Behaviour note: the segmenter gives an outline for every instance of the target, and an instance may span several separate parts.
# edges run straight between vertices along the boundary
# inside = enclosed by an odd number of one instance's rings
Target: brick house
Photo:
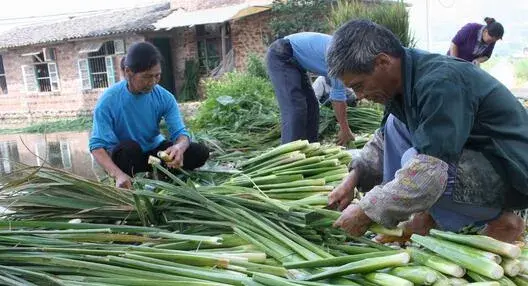
[[[243,68],[248,55],[252,53],[263,54],[266,50],[264,39],[269,36],[270,0],[172,0],[171,2],[138,8],[96,12],[58,22],[16,28],[0,34],[0,122],[2,127],[16,126],[36,121],[90,115],[98,98],[104,89],[121,78],[119,64],[128,46],[135,42],[148,40],[159,48],[165,58],[161,85],[173,92],[179,91],[183,83],[185,61],[192,59],[197,59],[204,75],[208,75],[211,70],[220,63],[229,63],[237,69]]]

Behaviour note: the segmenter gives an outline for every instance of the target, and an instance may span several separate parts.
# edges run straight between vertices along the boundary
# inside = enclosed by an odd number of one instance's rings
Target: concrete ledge
[[[69,120],[81,117],[93,117],[93,110],[49,110],[47,111],[38,111],[29,113],[15,112],[0,112],[0,125],[3,129],[20,128],[35,124],[60,120],[64,119]],[[202,102],[196,101],[198,102],[192,102],[180,103],[179,107],[183,117],[187,120],[195,116],[196,113]]]

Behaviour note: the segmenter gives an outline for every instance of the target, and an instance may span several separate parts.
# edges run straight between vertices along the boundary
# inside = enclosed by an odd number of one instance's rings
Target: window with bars
[[[228,24],[212,24],[208,25],[196,25],[196,33],[198,49],[198,59],[201,72],[207,73],[218,66],[222,60],[222,34],[221,30],[223,25],[225,29],[226,50],[230,49],[229,33],[230,33]]]
[[[7,88],[7,84],[5,72],[2,55],[0,55],[0,94],[7,94],[8,92]]]
[[[79,59],[78,66],[82,89],[84,90],[108,87],[115,83],[114,55],[125,53],[124,52],[124,42],[121,40],[115,40],[102,43],[97,50],[94,50],[87,53],[87,58]]]
[[[60,90],[58,70],[55,62],[46,62],[43,52],[33,55],[33,65],[23,65],[22,70],[24,81],[25,88],[27,92],[52,92]]]

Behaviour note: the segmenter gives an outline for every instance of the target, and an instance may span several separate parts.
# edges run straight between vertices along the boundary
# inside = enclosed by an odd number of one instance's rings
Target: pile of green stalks
[[[239,163],[240,172],[221,184],[201,185],[173,174],[153,161],[153,169],[167,177],[166,181],[135,177],[133,190],[124,190],[85,180],[62,171],[48,168],[21,168],[0,180],[0,205],[6,209],[0,221],[0,285],[183,285],[375,285],[462,285],[470,283],[477,285],[528,285],[528,250],[484,236],[464,235],[432,230],[429,236],[412,235],[413,246],[402,250],[379,244],[364,237],[352,237],[331,226],[341,213],[326,209],[328,191],[348,173],[346,167],[352,158],[340,148],[297,141],[265,151]],[[389,230],[374,224],[370,232],[399,236],[402,230]],[[318,164],[333,161],[331,168]],[[332,172],[338,173],[340,179],[334,181]],[[292,194],[283,197],[274,194]],[[317,189],[327,186],[328,190]]]
[[[412,235],[412,241],[424,248],[412,246],[404,250],[382,251],[336,257],[324,260],[294,263],[284,263],[283,266],[288,269],[313,269],[324,267],[326,269],[303,278],[307,281],[319,281],[333,277],[344,276],[362,285],[491,285],[528,285],[528,270],[526,266],[526,260],[528,249],[522,249],[517,245],[505,243],[483,235],[465,235],[431,229],[431,236]]]
[[[271,198],[285,200],[294,200],[305,199],[305,204],[310,204],[310,200],[306,199],[310,197],[315,204],[325,204],[328,193],[348,175],[348,164],[352,161],[352,155],[338,146],[323,146],[319,143],[310,143],[306,140],[299,140],[279,146],[240,163],[239,168],[243,173],[234,176],[231,180],[227,181],[224,185],[253,188]]]
[[[278,144],[280,140],[280,126],[277,119],[273,124],[247,123],[242,125],[247,125],[249,131],[233,131],[225,127],[218,127],[212,126],[198,130],[194,135],[196,140],[206,142],[210,148],[217,150],[222,155],[228,154],[231,151],[262,150]],[[382,111],[373,108],[365,107],[359,107],[355,108],[348,108],[347,112],[349,124],[352,131],[357,134],[355,141],[350,142],[348,148],[355,149],[360,149],[366,144],[371,136],[380,126],[383,115]],[[335,141],[338,128],[334,113],[331,109],[322,106],[319,129],[319,134],[321,142],[333,142]]]
[[[243,285],[252,282],[252,274],[268,275],[281,279],[296,271],[289,271],[279,265],[268,261],[266,254],[235,235],[211,236],[190,235],[171,232],[157,228],[100,224],[51,222],[41,221],[0,221],[0,285],[184,285]]]
[[[305,140],[299,140],[279,146],[256,155],[239,163],[241,173],[235,175],[222,186],[231,187],[220,192],[234,196],[246,196],[250,193],[255,197],[260,197],[279,202],[283,205],[297,210],[305,214],[305,223],[320,232],[331,227],[333,223],[340,216],[339,212],[325,209],[328,203],[328,195],[348,174],[348,166],[352,160],[352,155],[341,147],[334,145],[322,145],[318,143],[310,143]],[[402,235],[402,229],[389,230],[375,224],[370,230],[376,233],[398,236]]]
[[[300,279],[312,274],[311,270],[286,270],[281,263],[326,259],[345,254],[337,246],[314,243],[305,238],[317,234],[306,225],[306,213],[262,196],[249,198],[220,194],[220,190],[240,187],[224,186],[214,186],[198,187],[180,180],[161,167],[157,166],[161,172],[167,172],[174,182],[170,183],[141,178],[135,181],[136,190],[132,192],[122,192],[126,196],[135,197],[151,206],[144,210],[136,210],[157,223],[157,227],[142,227],[105,224],[73,223],[31,220],[27,217],[17,217],[16,212],[0,223],[3,230],[0,242],[0,270],[7,285],[38,285],[43,282],[54,285],[181,285],[177,283],[193,283],[197,285],[306,285]],[[364,252],[379,251],[367,244],[357,248]],[[302,235],[293,229],[302,230]],[[346,279],[347,284],[353,283]],[[47,204],[43,201],[41,207]],[[325,285],[318,283],[310,285]]]
[[[136,210],[134,198],[131,194],[107,185],[98,183],[59,169],[43,167],[33,167],[17,165],[17,169],[9,174],[3,175],[0,179],[0,207],[10,210],[2,213],[2,217],[10,219],[12,217],[19,220],[28,219],[52,219],[56,220],[85,219],[95,222],[113,222],[125,219],[132,224],[141,224],[141,220]]]
[[[156,227],[144,227],[107,224],[71,223],[24,220],[20,221],[6,220],[0,222],[0,268],[2,283],[10,285],[179,285],[186,283],[193,285],[462,285],[471,282],[488,283],[479,285],[526,285],[525,253],[517,246],[499,242],[488,237],[455,234],[432,230],[432,237],[413,235],[412,240],[424,248],[412,247],[397,250],[356,237],[362,244],[346,244],[335,239],[333,244],[328,240],[317,243],[307,239],[317,234],[306,222],[306,215],[301,208],[291,208],[278,201],[250,200],[228,195],[212,194],[208,191],[228,187],[222,186],[201,189],[180,181],[174,184],[143,179],[133,194],[149,201],[154,205],[166,205],[165,221]],[[144,190],[147,186],[151,191]]]

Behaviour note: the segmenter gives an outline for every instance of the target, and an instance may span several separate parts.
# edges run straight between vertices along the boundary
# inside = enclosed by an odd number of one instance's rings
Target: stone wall
[[[174,29],[171,36],[172,40],[171,44],[173,53],[172,53],[174,68],[173,67],[176,89],[176,91],[179,92],[184,82],[185,62],[190,59],[197,59],[198,55],[196,38],[195,27],[187,27],[183,28]]]

